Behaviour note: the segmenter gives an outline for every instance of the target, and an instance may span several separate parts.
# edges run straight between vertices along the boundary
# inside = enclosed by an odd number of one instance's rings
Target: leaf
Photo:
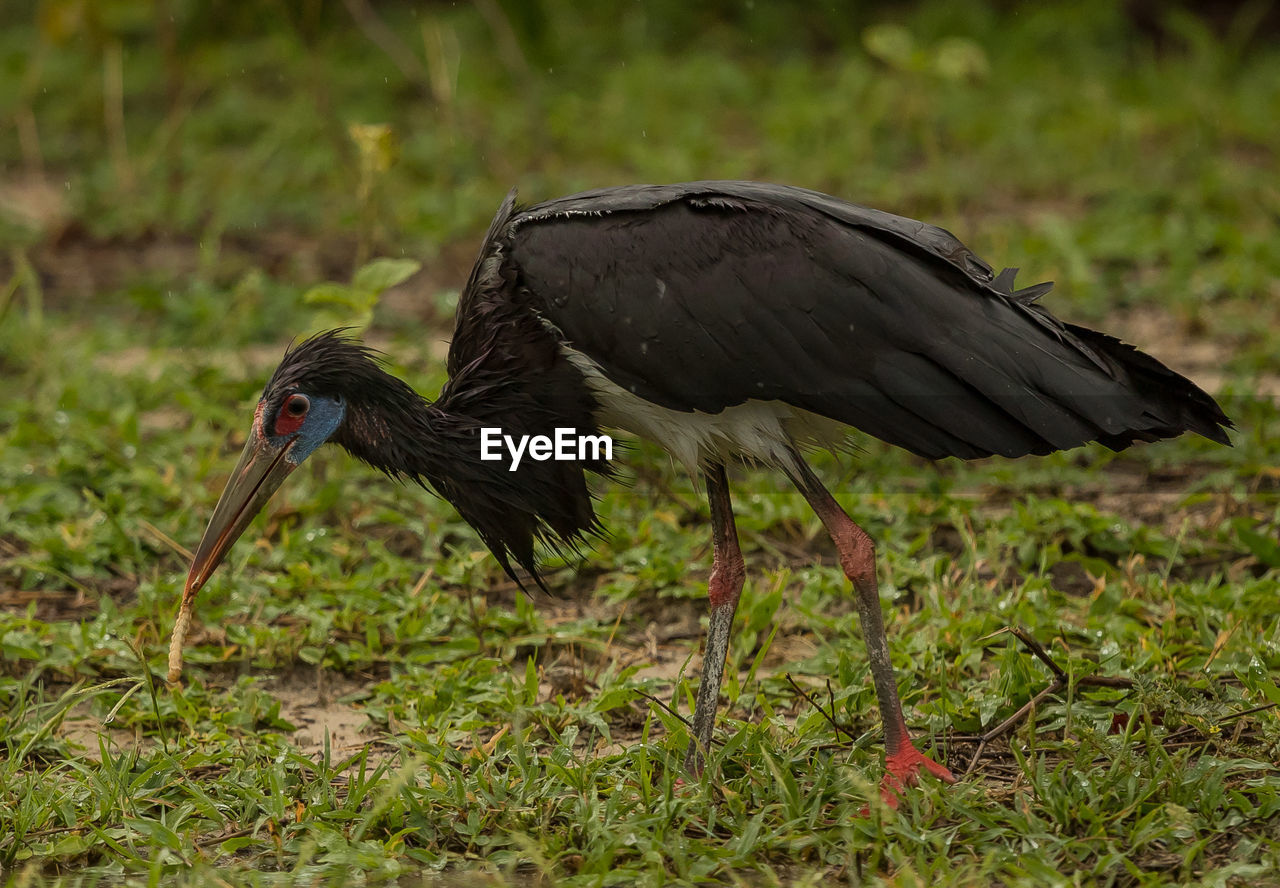
[[[375,298],[385,290],[400,284],[421,269],[421,263],[411,259],[378,258],[371,261],[357,271],[353,278],[352,285],[354,289],[372,293]]]
[[[1236,532],[1241,541],[1258,560],[1265,566],[1275,568],[1280,567],[1280,543],[1270,536],[1259,533],[1242,521],[1236,524]]]
[[[950,37],[942,41],[936,48],[933,61],[934,70],[943,78],[953,81],[976,81],[984,79],[988,76],[990,68],[989,61],[981,45],[970,39],[957,37]]]
[[[1275,683],[1269,682],[1261,684],[1260,689],[1269,702],[1280,705],[1280,688]]]
[[[331,305],[354,309],[361,308],[364,300],[364,294],[358,294],[351,286],[326,281],[311,288],[303,295],[303,303],[313,305]]]
[[[626,705],[638,697],[635,689],[622,687],[610,689],[598,695],[592,705],[593,709],[597,712],[605,712]]]
[[[878,24],[867,28],[862,35],[863,45],[870,55],[893,68],[904,71],[911,70],[917,65],[915,46],[912,36],[906,28],[893,24]]]
[[[537,702],[539,685],[537,669],[534,657],[530,656],[526,661],[525,680],[525,704],[531,706]]]
[[[395,137],[391,127],[385,124],[351,124],[348,128],[349,136],[356,145],[362,171],[367,175],[383,173],[390,169],[395,161],[398,152]]]
[[[311,645],[304,645],[299,649],[298,654],[299,659],[308,664],[313,665],[318,665],[323,659],[323,650],[317,646]]]

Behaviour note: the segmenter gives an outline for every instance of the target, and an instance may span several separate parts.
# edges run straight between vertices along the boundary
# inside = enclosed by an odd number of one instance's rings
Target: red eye
[[[275,432],[277,436],[292,434],[298,430],[309,409],[309,399],[303,394],[291,394],[281,405],[275,424]]]

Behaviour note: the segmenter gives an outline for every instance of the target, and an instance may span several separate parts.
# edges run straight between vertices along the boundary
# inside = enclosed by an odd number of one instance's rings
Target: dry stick
[[[687,727],[691,727],[691,722],[671,707],[670,705],[656,697],[644,691],[637,691],[638,694],[648,700],[679,720]],[[714,738],[712,742],[721,742]]]
[[[1024,718],[1045,698],[1070,686],[1070,677],[1053,659],[1041,644],[1022,627],[1006,627],[1006,631],[1010,632],[1029,649],[1034,656],[1045,664],[1055,676],[1054,681],[998,726],[979,736],[979,744],[965,772],[966,778],[974,771],[989,742],[1003,735]],[[1134,681],[1125,678],[1106,676],[1082,676],[1074,680],[1077,686],[1105,687],[1127,689],[1134,687]]]
[[[196,839],[194,843],[197,846],[202,848],[218,844],[236,838],[252,835],[254,832],[254,828],[243,828],[228,833],[210,836],[200,839]]]
[[[383,19],[379,17],[369,0],[344,0],[344,4],[359,28],[369,40],[381,49],[398,69],[403,77],[417,88],[428,98],[433,98],[429,73],[418,58]]]
[[[848,737],[851,742],[856,742],[856,736],[848,729],[839,724],[835,718],[834,703],[830,716],[826,711],[816,700],[795,681],[791,674],[787,672],[786,679],[793,689],[802,696],[831,724],[837,735],[843,734]]]
[[[1057,680],[1045,688],[1002,723],[979,737],[979,744],[964,774],[966,778],[974,771],[988,743],[1010,729],[1020,721],[1046,697],[1059,691],[1065,687],[1064,683]]]
[[[1249,715],[1275,708],[1280,704],[1274,703],[1268,703],[1257,706],[1226,716],[1219,720],[1222,723],[1234,720]]]
[[[825,685],[828,696],[828,703],[830,708],[831,716],[833,723],[836,712],[836,703],[830,677],[825,678]],[[846,730],[845,734],[852,738],[852,735]]]
[[[521,82],[528,82],[530,67],[521,47],[519,39],[507,15],[500,4],[494,0],[473,0],[474,5],[491,30],[499,49],[498,57],[507,68],[510,75]]]
[[[125,191],[132,191],[135,184],[134,170],[129,158],[125,125],[123,73],[123,50],[120,40],[110,40],[103,49],[103,87],[104,121],[108,136],[110,154],[118,185]]]
[[[1044,648],[1028,631],[1021,627],[1007,627],[1007,630],[1027,646],[1034,656],[1041,660],[1050,670],[1054,674],[1056,681],[1066,684],[1069,680],[1068,675],[1056,663]]]
[[[159,542],[190,563],[194,558],[193,552],[180,544],[149,521],[142,519],[139,523],[140,528]]]

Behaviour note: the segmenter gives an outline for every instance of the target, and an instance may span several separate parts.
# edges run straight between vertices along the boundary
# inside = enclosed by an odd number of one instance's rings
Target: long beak
[[[184,592],[184,600],[189,602],[204,584],[248,525],[287,476],[296,468],[296,464],[287,458],[294,441],[281,447],[272,447],[255,429],[252,433],[219,500],[194,556]]]

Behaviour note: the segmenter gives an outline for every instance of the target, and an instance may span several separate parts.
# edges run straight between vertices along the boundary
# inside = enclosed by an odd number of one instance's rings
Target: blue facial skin
[[[305,419],[298,431],[291,435],[279,436],[273,439],[283,446],[292,440],[296,442],[285,457],[294,465],[300,464],[335,433],[345,414],[345,404],[341,399],[308,395],[310,406]]]

